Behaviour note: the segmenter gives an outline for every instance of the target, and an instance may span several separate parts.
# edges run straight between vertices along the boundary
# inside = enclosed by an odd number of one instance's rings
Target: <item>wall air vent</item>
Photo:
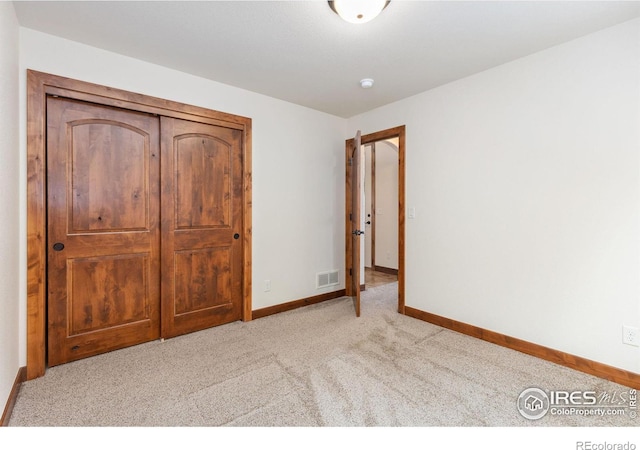
[[[339,271],[336,270],[328,272],[318,273],[316,278],[317,280],[317,289],[340,284],[339,283]]]

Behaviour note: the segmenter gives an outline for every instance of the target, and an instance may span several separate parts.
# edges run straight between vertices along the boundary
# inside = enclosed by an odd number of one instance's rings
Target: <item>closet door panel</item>
[[[159,119],[151,115],[60,98],[49,98],[47,102],[47,206],[48,364],[52,366],[158,338],[160,330],[160,241],[159,220],[160,170]]]
[[[171,118],[163,117],[161,121],[162,177],[162,333],[165,338],[235,321],[241,319],[242,295],[242,158],[242,135],[239,130]]]

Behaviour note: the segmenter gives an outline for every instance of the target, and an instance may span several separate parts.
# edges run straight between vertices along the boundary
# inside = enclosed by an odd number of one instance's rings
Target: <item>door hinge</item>
[[[353,166],[353,158],[350,158],[348,164],[349,166]]]
[[[352,269],[349,269],[349,275],[352,276],[353,274],[353,273]]]
[[[353,215],[354,214],[350,213],[350,221],[353,221]]]

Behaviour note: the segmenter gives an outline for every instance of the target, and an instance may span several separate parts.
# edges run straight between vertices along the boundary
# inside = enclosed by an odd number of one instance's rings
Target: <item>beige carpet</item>
[[[351,298],[342,298],[245,323],[239,322],[160,342],[156,341],[49,369],[44,377],[23,384],[9,426],[309,426],[313,427],[434,426],[638,426],[638,421],[625,417],[546,416],[536,422],[523,418],[516,409],[517,396],[526,388],[536,386],[544,389],[591,390],[598,392],[628,392],[628,388],[397,314],[397,282],[363,292],[362,317],[355,318]]]

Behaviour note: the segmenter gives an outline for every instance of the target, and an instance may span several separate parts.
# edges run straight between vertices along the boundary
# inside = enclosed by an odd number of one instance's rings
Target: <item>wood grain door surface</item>
[[[159,248],[159,122],[155,116],[49,97],[47,106],[48,122],[47,134],[48,198],[48,362],[51,366],[153,339],[159,337]]]
[[[162,206],[162,312],[162,336],[169,337],[241,319],[242,309],[242,171],[242,131],[222,127],[163,117],[161,122],[162,134],[162,183],[163,189]]]
[[[359,130],[354,139],[351,161],[351,192],[352,198],[351,225],[353,245],[352,248],[352,264],[351,291],[353,294],[353,298],[356,316],[360,317],[361,295],[361,231],[361,178],[362,172],[361,167],[362,163],[361,158],[361,134]]]
[[[48,98],[47,103],[47,128],[48,362],[51,366],[164,337],[169,337],[240,319],[242,299],[242,239],[233,239],[242,227],[241,178],[241,131],[59,98]]]

